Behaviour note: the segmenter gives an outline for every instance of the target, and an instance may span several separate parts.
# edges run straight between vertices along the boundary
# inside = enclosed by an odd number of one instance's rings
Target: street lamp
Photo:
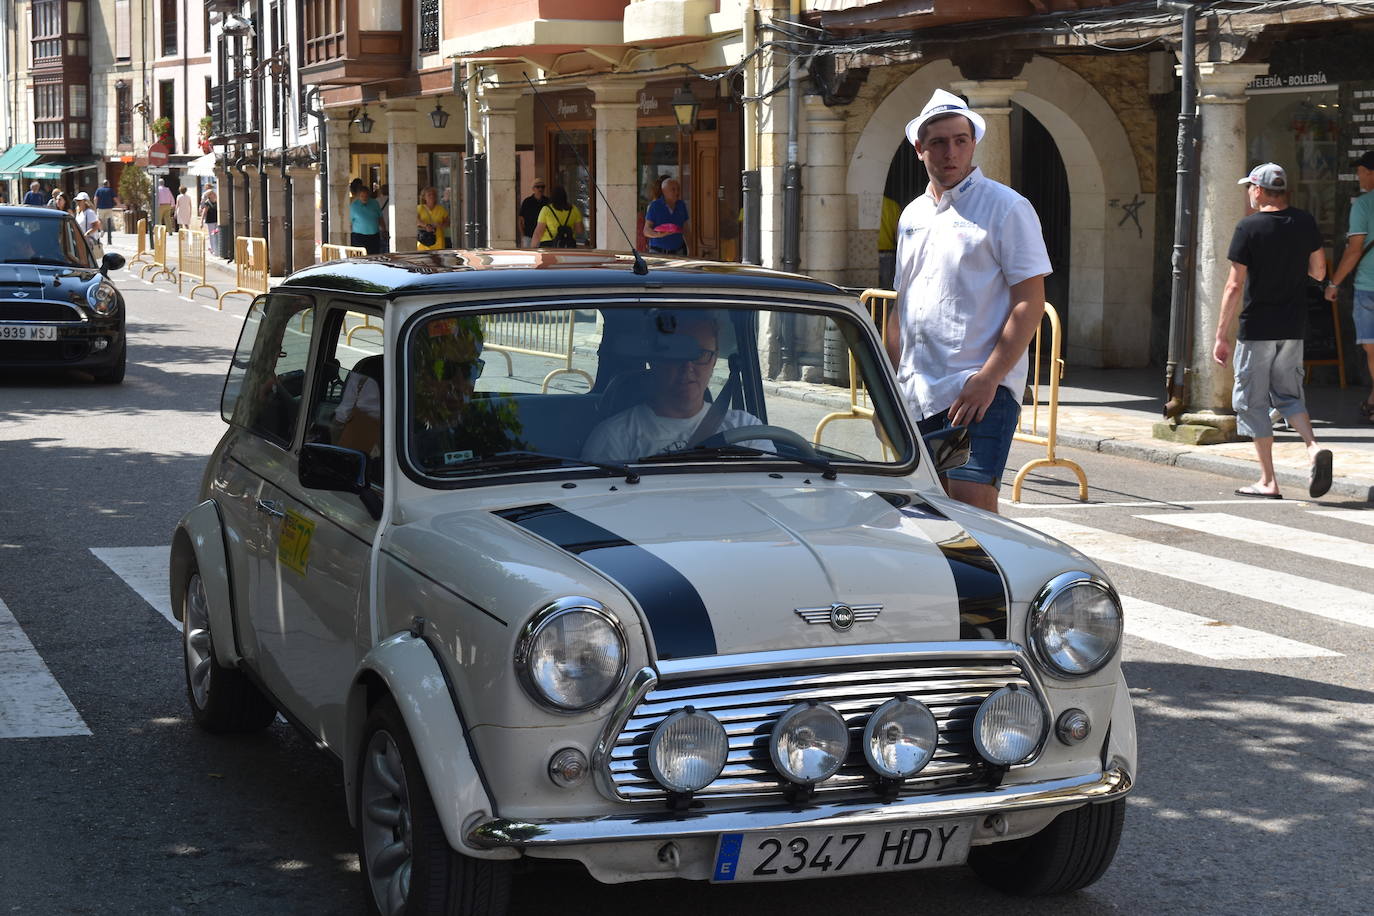
[[[449,118],[449,114],[441,108],[440,104],[436,98],[436,104],[435,108],[429,115],[433,125],[436,129],[440,129],[444,128]]]
[[[356,120],[359,132],[363,134],[370,134],[375,124],[375,120],[370,117],[366,111],[366,106],[364,106],[361,114]]]
[[[683,85],[673,92],[671,103],[676,121],[680,130],[689,130],[694,127],[698,111],[700,106],[691,90],[689,82],[685,81]]]

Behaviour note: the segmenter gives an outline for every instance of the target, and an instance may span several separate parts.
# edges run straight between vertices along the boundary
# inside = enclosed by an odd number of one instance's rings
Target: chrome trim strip
[[[658,685],[658,675],[652,668],[644,667],[633,674],[618,703],[607,720],[594,748],[591,765],[597,787],[604,797],[614,800],[619,796],[610,772],[608,758],[615,748],[622,729],[648,693]]]
[[[944,642],[893,643],[808,648],[746,653],[700,658],[660,660],[657,665],[665,682],[684,677],[701,677],[721,675],[737,676],[757,671],[769,671],[815,665],[885,663],[941,656],[953,657],[960,660],[990,658],[1020,659],[1023,655],[1022,648],[1012,641],[967,640]]]
[[[965,789],[904,798],[887,805],[872,800],[844,803],[822,803],[800,810],[790,806],[755,807],[680,813],[663,810],[653,814],[642,811],[611,816],[526,822],[491,817],[472,826],[466,841],[477,848],[548,848],[563,845],[624,841],[655,841],[663,839],[709,838],[723,832],[758,830],[844,829],[851,827],[872,827],[931,818],[978,816],[1062,805],[1107,801],[1126,796],[1133,788],[1133,777],[1125,762],[1117,757],[1105,771],[1020,785],[1006,785],[972,794]]]

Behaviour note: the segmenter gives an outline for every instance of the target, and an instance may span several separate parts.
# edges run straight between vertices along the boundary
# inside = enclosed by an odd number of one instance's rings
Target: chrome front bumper
[[[719,833],[752,830],[786,831],[795,829],[869,827],[927,819],[979,816],[1040,808],[1104,802],[1125,796],[1133,788],[1132,776],[1123,760],[1115,760],[1101,773],[1007,786],[982,791],[956,790],[898,799],[886,804],[871,801],[818,803],[804,808],[784,806],[739,808],[677,813],[664,810],[599,817],[528,822],[491,817],[470,828],[466,841],[475,848],[548,848],[562,845],[714,836]]]

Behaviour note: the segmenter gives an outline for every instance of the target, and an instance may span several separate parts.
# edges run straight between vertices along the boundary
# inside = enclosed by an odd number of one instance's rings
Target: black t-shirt
[[[531,194],[525,198],[520,205],[519,214],[523,222],[524,231],[526,235],[533,235],[535,230],[539,215],[543,207],[549,204],[549,198],[540,199]]]
[[[1309,281],[1308,268],[1310,254],[1323,246],[1323,239],[1313,217],[1305,211],[1290,207],[1276,211],[1257,211],[1238,222],[1228,253],[1228,259],[1248,268],[1238,338],[1244,340],[1303,339]]]

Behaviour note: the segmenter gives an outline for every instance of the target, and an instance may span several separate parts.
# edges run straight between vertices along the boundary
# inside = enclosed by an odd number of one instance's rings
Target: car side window
[[[221,404],[222,414],[228,422],[244,427],[269,440],[285,446],[292,441],[303,396],[315,317],[315,303],[310,297],[293,294],[269,294],[254,301],[246,318],[226,382]]]
[[[378,485],[382,483],[383,409],[385,386],[383,367],[384,321],[377,315],[361,311],[333,309],[321,336],[321,374],[310,408],[311,440],[361,451],[369,457],[369,480]]]

